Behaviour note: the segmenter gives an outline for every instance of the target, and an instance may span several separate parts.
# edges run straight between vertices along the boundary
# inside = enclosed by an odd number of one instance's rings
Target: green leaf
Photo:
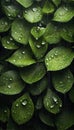
[[[69,42],[74,42],[74,28],[73,23],[66,23],[68,24],[64,24],[62,27],[61,32],[61,37],[65,40]]]
[[[17,72],[13,70],[9,70],[11,71],[8,71],[4,73],[0,76],[0,93],[7,95],[14,95],[19,93],[24,89],[25,85],[25,84],[22,83],[22,81],[19,76]]]
[[[2,46],[6,49],[13,50],[18,48],[19,47],[13,39],[12,37],[8,36],[4,36],[1,41],[2,42]]]
[[[20,125],[25,123],[29,121],[32,117],[34,112],[34,105],[31,98],[30,97],[28,93],[26,93],[20,97],[13,102],[11,110],[13,120],[18,124]]]
[[[15,122],[13,122],[13,121],[10,117],[7,124],[7,129],[5,130],[19,130],[19,128]]]
[[[70,70],[66,69],[68,70],[66,70],[55,72],[52,73],[52,82],[55,89],[59,92],[63,93],[63,94],[68,92],[71,88],[74,82],[74,78],[73,75]]]
[[[45,28],[43,27],[38,26],[34,26],[31,30],[31,33],[35,39],[37,39],[41,37],[44,33],[45,32]]]
[[[24,18],[28,21],[28,22],[33,23],[39,22],[42,18],[43,14],[42,13],[41,7],[37,6],[32,6],[34,7],[31,7],[25,10],[23,13]]]
[[[67,6],[64,5],[60,7],[59,7],[54,14],[53,20],[59,22],[67,22],[71,20],[74,16],[74,8],[73,7],[68,5],[69,6],[65,5]]]
[[[4,123],[8,121],[10,113],[9,108],[6,106],[1,106],[0,104],[0,121],[2,121]]]
[[[44,113],[44,111],[40,111],[39,113],[39,117],[42,122],[48,126],[54,127],[54,124],[53,119],[51,115],[45,111]]]
[[[19,7],[13,4],[7,4],[9,5],[3,4],[2,7],[4,12],[8,18],[12,20],[13,19],[19,14],[20,10],[21,9],[17,8]]]
[[[72,103],[74,103],[74,86],[73,86],[70,91],[69,93],[69,97]]]
[[[46,95],[44,97],[44,101],[43,99],[44,106],[47,111],[51,113],[56,114],[60,112],[60,108],[62,107],[62,101],[56,93],[55,93],[50,89],[48,89]]]
[[[36,62],[35,59],[31,58],[33,57],[32,54],[31,50],[27,47],[24,47],[20,48],[14,52],[11,56],[12,57],[10,57],[5,61],[7,61],[14,65],[18,67],[22,67],[30,65],[35,63]]]
[[[69,66],[73,60],[74,54],[71,49],[63,47],[64,46],[59,46],[61,47],[56,47],[50,50],[47,54],[45,58],[45,62],[47,70],[47,71],[51,70],[49,71],[54,71],[61,70]]]
[[[9,18],[3,17],[1,18],[0,19],[0,31],[1,33],[4,32],[8,31],[10,27],[10,21],[7,19]]]
[[[48,48],[48,43],[47,45],[46,41],[42,40],[44,39],[42,38],[38,40],[37,40],[32,37],[29,39],[29,44],[32,50],[32,51],[37,59],[41,59],[45,54]]]
[[[30,24],[27,23],[23,20],[17,19],[13,21],[11,28],[11,35],[14,39],[16,41],[20,43],[20,44],[24,44],[24,45],[28,44],[28,40],[30,35],[30,28],[31,28]]]
[[[46,89],[48,85],[48,81],[46,77],[43,78],[39,81],[31,85],[29,89],[30,93],[35,96],[38,95],[39,95]]]
[[[37,63],[32,65],[28,67],[26,67],[21,69],[20,72],[21,77],[26,83],[31,84],[38,81],[43,78],[46,73],[46,69],[43,63]]]
[[[61,2],[61,0],[52,0],[52,1],[57,7]]]
[[[33,4],[33,0],[16,0],[19,4],[26,8],[27,8]]]
[[[35,106],[36,109],[39,110],[43,107],[43,96],[41,94],[37,99]]]
[[[43,13],[48,14],[49,14],[53,13],[55,9],[53,4],[47,0],[47,2],[46,0],[42,9]]]
[[[72,126],[73,124],[74,126],[74,111],[72,111],[68,110],[70,111],[66,110],[64,111],[62,111],[56,118],[55,123],[57,127],[58,130],[66,130]]]
[[[44,38],[46,41],[47,42],[50,44],[54,44],[59,43],[61,39],[60,34],[60,28],[59,27],[54,25],[55,24],[50,23],[48,25],[47,23],[46,29],[44,34]]]

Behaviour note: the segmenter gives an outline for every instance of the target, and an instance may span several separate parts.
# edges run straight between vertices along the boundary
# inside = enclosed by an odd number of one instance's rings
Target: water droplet
[[[22,54],[25,54],[25,51],[22,51]]]
[[[41,44],[44,45],[47,43],[43,41]]]
[[[7,41],[7,45],[8,44],[11,42]]]
[[[10,41],[14,40],[12,39],[14,38],[10,37]]]
[[[7,110],[4,110],[4,113],[7,113]]]
[[[51,105],[50,108],[54,108],[54,105]]]
[[[36,40],[38,40],[38,37],[36,37]]]
[[[41,48],[41,46],[40,45],[36,45],[37,48]]]
[[[48,58],[45,60],[48,61]]]
[[[19,106],[17,102],[16,107],[18,107]]]
[[[4,25],[4,24],[3,20],[1,24]]]
[[[8,25],[7,21],[6,23],[5,21],[5,25]]]
[[[69,74],[67,78],[70,79],[71,77],[70,78]]]
[[[25,12],[26,13],[27,13],[26,9]]]
[[[57,102],[57,98],[55,97],[53,97],[54,102]]]
[[[55,56],[51,55],[52,58],[55,58],[53,57]]]
[[[13,61],[14,62],[16,62],[15,58]]]
[[[6,87],[11,88],[11,86],[9,85]]]
[[[21,40],[20,36],[19,38],[19,42]]]
[[[63,82],[61,81],[58,83],[63,84]]]
[[[22,101],[22,104],[23,106],[27,105],[27,100],[23,100],[25,101]]]
[[[62,107],[62,104],[60,104],[60,107]]]
[[[11,78],[8,80],[12,81],[14,79]]]
[[[37,12],[37,8],[36,8],[31,9],[35,12],[36,10]]]
[[[12,14],[8,14],[9,18],[11,15]]]

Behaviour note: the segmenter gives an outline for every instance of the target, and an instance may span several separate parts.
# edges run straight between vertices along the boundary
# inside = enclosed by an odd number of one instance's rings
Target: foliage
[[[74,0],[0,0],[0,58],[0,130],[46,130],[50,129],[55,130],[72,130],[72,126],[74,125],[74,68],[74,27]]]

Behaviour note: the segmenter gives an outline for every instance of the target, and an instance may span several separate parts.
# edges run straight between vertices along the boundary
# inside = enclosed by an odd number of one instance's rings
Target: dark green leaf
[[[39,63],[32,65],[28,67],[22,68],[20,71],[21,78],[26,82],[26,83],[31,84],[38,81],[43,78],[46,73],[46,69],[43,63]]]
[[[29,40],[30,48],[31,46],[32,51],[37,59],[41,59],[45,54],[48,48],[48,44],[46,42],[46,40],[45,42],[42,38],[38,40],[37,40],[31,37]]]
[[[61,0],[52,0],[52,1],[57,7],[61,2]]]
[[[45,109],[49,112],[55,114],[60,112],[60,108],[62,107],[62,102],[58,95],[52,91],[53,90],[48,89],[46,95],[44,96],[44,100],[43,101]]]
[[[20,43],[25,45],[29,43],[28,42],[30,34],[30,28],[31,28],[29,24],[24,21],[24,20],[17,19],[13,21],[11,28],[11,34],[12,36],[15,40],[16,41]]]
[[[46,29],[44,35],[44,39],[50,44],[55,44],[59,42],[60,42],[61,39],[60,34],[60,28],[58,28],[58,26],[53,25],[55,24],[50,23],[48,25],[47,23]]]
[[[12,117],[16,123],[20,125],[21,124],[23,124],[27,122],[32,118],[34,111],[34,105],[31,98],[30,97],[28,93],[25,93],[25,94],[14,101],[12,105],[11,111],[12,113]]]
[[[22,82],[17,72],[15,71],[9,70],[11,71],[8,71],[4,73],[0,76],[0,93],[7,95],[14,95],[19,93],[23,90],[25,86]]]
[[[70,91],[69,93],[69,97],[73,104],[74,102],[74,86],[73,86]]]
[[[58,47],[54,48],[48,52],[48,53],[45,58],[45,62],[47,69],[48,72],[49,70],[52,71],[62,70],[63,69],[70,65],[73,60],[74,56],[74,54],[71,49],[63,47]]]
[[[32,54],[32,53],[29,48],[25,47],[23,47],[19,49],[12,54],[11,57],[10,57],[5,61],[7,61],[18,67],[22,67],[30,65],[35,63],[36,62],[35,59],[31,58],[33,57]]]
[[[62,70],[64,71],[53,72],[52,75],[52,80],[54,88],[59,92],[63,93],[63,94],[69,91],[71,88],[74,82],[74,78],[73,75],[70,70]]]

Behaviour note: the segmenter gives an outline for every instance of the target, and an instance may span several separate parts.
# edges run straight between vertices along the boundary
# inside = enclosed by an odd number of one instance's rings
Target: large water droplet
[[[27,105],[27,100],[23,100],[22,103],[23,106]]]

